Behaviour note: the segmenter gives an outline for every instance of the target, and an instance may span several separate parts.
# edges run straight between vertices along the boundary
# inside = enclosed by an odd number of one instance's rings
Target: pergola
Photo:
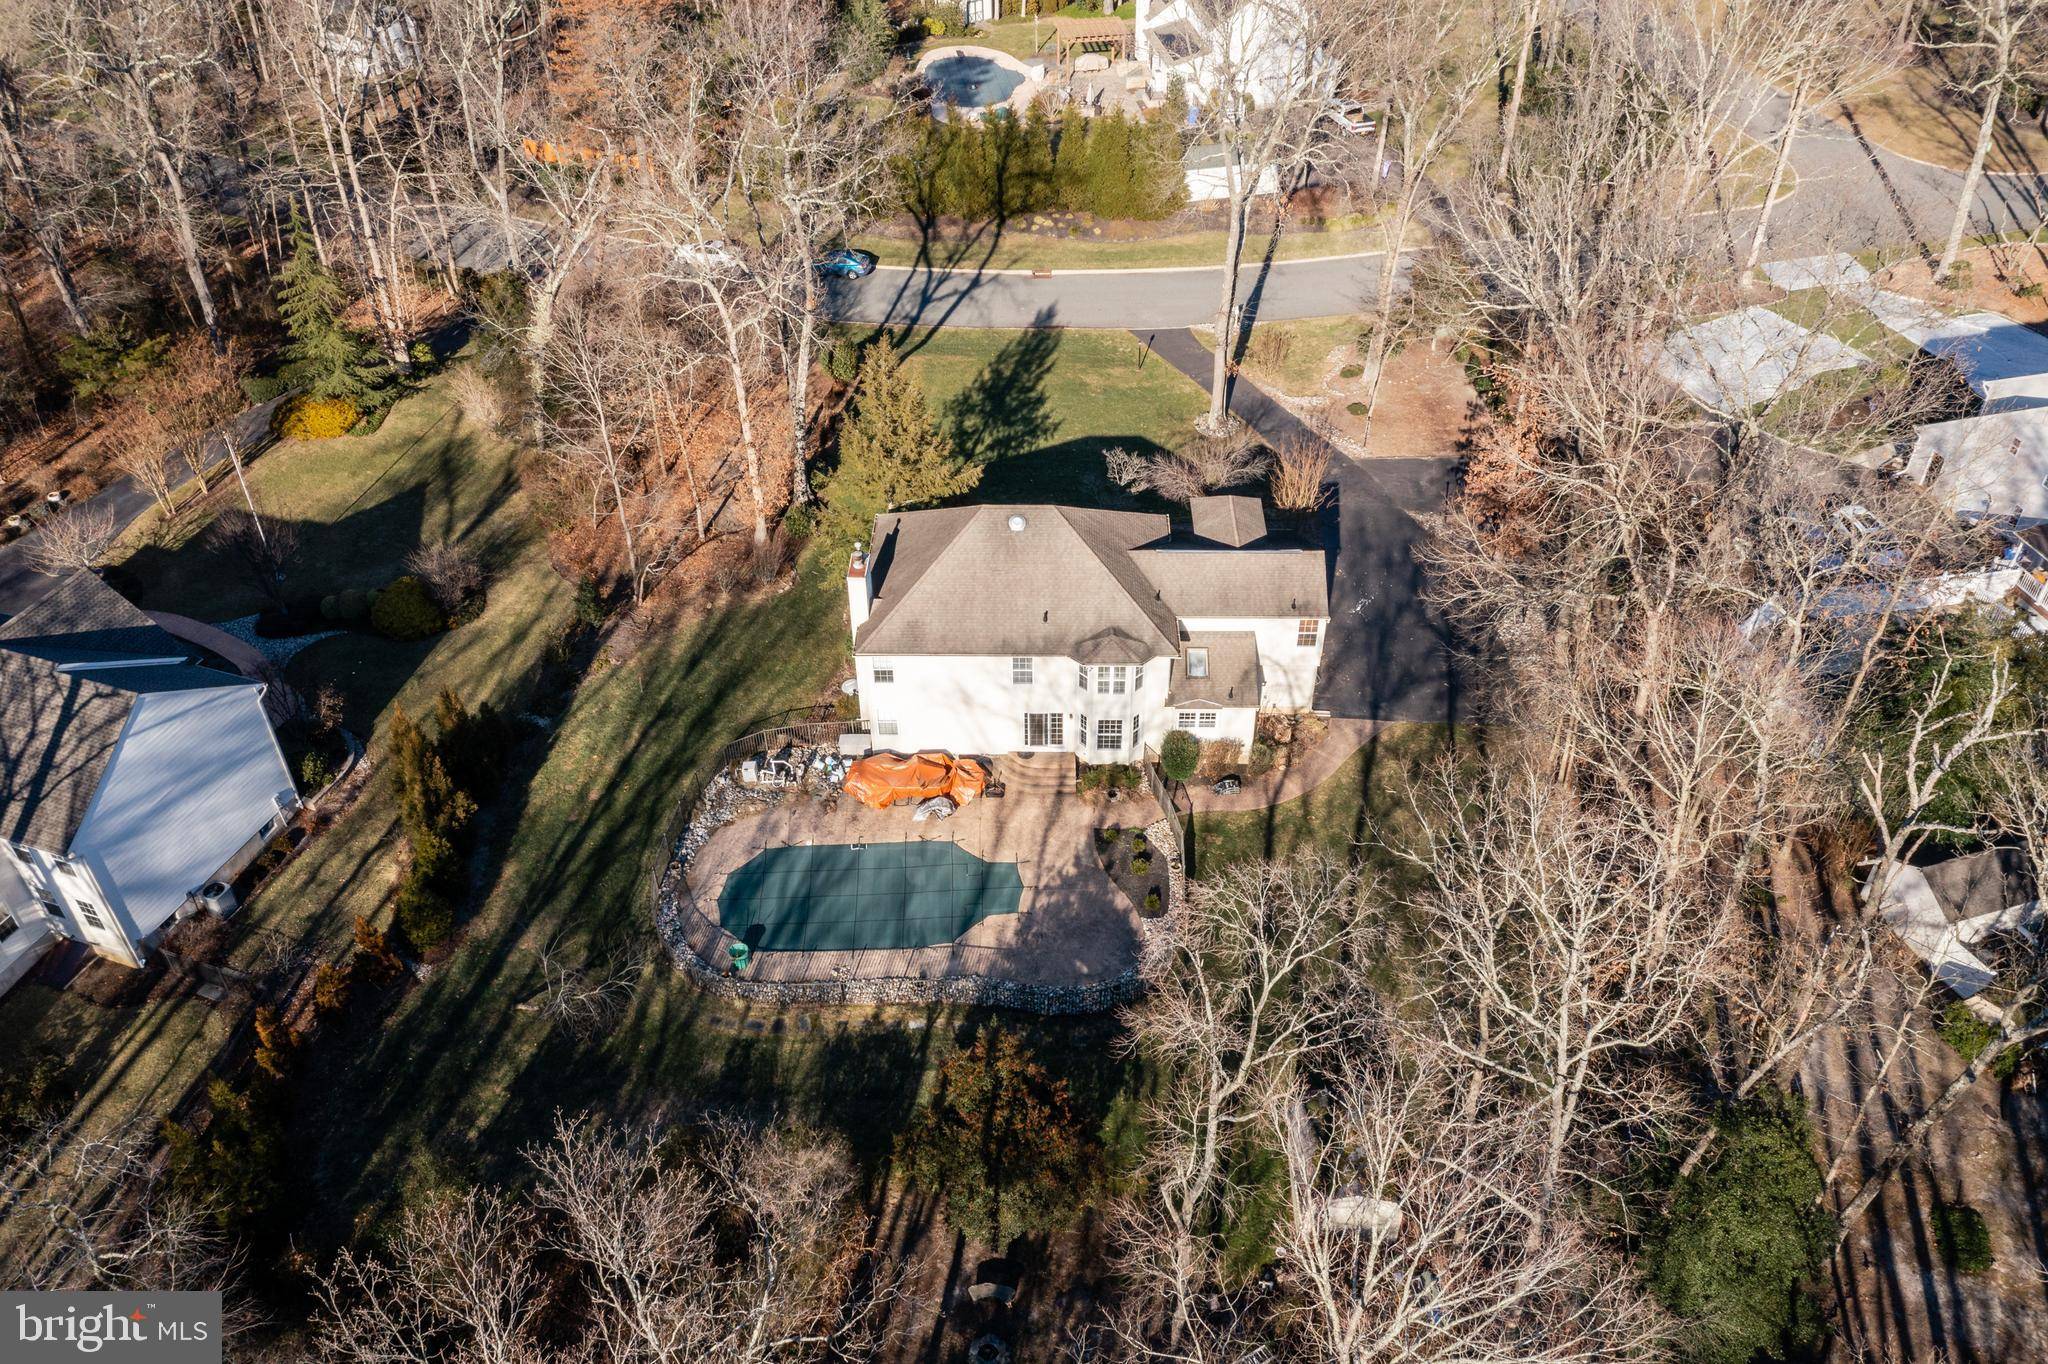
[[[1134,23],[1111,18],[1078,18],[1058,17],[1053,20],[1056,60],[1064,67],[1077,50],[1106,50],[1117,60],[1129,56],[1134,35]]]

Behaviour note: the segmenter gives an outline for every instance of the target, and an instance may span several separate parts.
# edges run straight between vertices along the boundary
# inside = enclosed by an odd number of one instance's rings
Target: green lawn
[[[1300,396],[1316,393],[1323,375],[1325,360],[1332,350],[1356,340],[1366,320],[1356,314],[1306,320],[1255,324],[1239,366],[1240,373],[1261,387],[1279,393]],[[1195,329],[1194,336],[1213,353],[1215,333],[1211,327]]]
[[[1901,363],[1911,358],[1918,350],[1912,343],[1886,326],[1873,315],[1840,295],[1830,296],[1826,289],[1815,288],[1792,293],[1770,306],[1772,310],[1800,326],[1820,331],[1878,361]]]
[[[1313,791],[1304,796],[1264,811],[1201,815],[1195,817],[1194,869],[1196,873],[1233,863],[1315,849],[1345,860],[1359,855],[1386,865],[1384,853],[1367,845],[1374,841],[1399,841],[1414,819],[1408,800],[1410,782],[1429,765],[1443,756],[1458,736],[1450,727],[1437,724],[1389,724]]]
[[[976,502],[1057,501],[1092,506],[1133,506],[1131,496],[1108,480],[1101,453],[1114,445],[1135,449],[1171,447],[1186,440],[1206,406],[1204,392],[1126,333],[1048,329],[1021,331],[948,329],[914,333],[897,341],[927,393],[955,434],[956,447],[985,462],[984,479],[970,497]]]

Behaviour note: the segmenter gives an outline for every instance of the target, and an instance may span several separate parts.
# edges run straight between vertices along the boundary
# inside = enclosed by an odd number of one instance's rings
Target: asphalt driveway
[[[1427,533],[1416,518],[1440,507],[1456,475],[1457,459],[1428,457],[1357,460],[1332,450],[1331,498],[1320,521],[1329,557],[1331,618],[1316,695],[1317,708],[1346,719],[1448,722],[1464,718],[1464,699],[1448,631],[1424,598],[1425,575],[1418,555]],[[1269,443],[1317,438],[1292,412],[1240,376],[1231,385],[1229,408]],[[1188,331],[1134,332],[1157,355],[1206,389],[1212,373],[1213,354]]]

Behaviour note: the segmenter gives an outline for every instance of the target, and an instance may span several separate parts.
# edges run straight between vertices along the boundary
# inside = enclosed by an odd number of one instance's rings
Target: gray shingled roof
[[[1328,613],[1325,555],[1319,550],[1145,549],[1130,556],[1173,613],[1179,618],[1250,618],[1325,617]]]
[[[1236,548],[1245,546],[1264,538],[1267,526],[1258,499],[1244,496],[1205,496],[1191,499],[1190,508],[1193,531],[1197,538]]]
[[[1184,644],[1182,656],[1171,664],[1167,702],[1171,705],[1206,703],[1222,708],[1256,707],[1259,701],[1257,636],[1251,631],[1237,632],[1191,632]],[[1185,674],[1185,649],[1202,648],[1208,649],[1208,675],[1204,678],[1188,678]]]
[[[1165,516],[1031,504],[981,506],[886,514],[875,521],[868,572],[874,599],[869,618],[856,635],[856,652],[866,655],[1017,655],[1073,657],[1085,662],[1132,662],[1178,654],[1181,618],[1326,617],[1325,558],[1320,550],[1163,549],[1170,541],[1170,524]]]
[[[2003,910],[2035,899],[2035,892],[2024,855],[2015,848],[1991,848],[1975,854],[1953,858],[1921,869],[1940,909],[1951,923]]]
[[[62,580],[39,603],[0,624],[0,838],[62,854],[68,849],[99,786],[138,693],[254,684],[247,679],[189,663],[191,651],[93,575],[81,571]],[[110,663],[136,658],[177,658],[181,663],[112,668]]]
[[[1130,548],[1168,538],[1167,517],[1040,505],[992,505],[883,515],[876,520],[869,572],[875,596],[870,616],[855,642],[861,654],[1073,656],[1082,643],[1109,630],[1124,635],[1153,658],[1175,652],[1178,624],[1131,561]]]

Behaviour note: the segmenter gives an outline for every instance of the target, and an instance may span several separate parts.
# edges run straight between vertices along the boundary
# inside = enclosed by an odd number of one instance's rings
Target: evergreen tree
[[[887,0],[845,0],[841,18],[840,45],[853,78],[862,82],[871,81],[882,74],[897,43],[897,28]]]
[[[371,342],[340,319],[347,299],[339,281],[320,259],[305,224],[294,216],[291,254],[279,276],[277,289],[278,307],[290,336],[283,376],[290,384],[303,385],[313,397],[363,399],[381,387],[386,379],[385,363]]]
[[[979,482],[981,468],[956,456],[951,439],[940,428],[921,389],[886,338],[869,347],[860,366],[854,410],[840,434],[838,467],[824,484],[823,497],[831,530],[845,541],[864,537],[874,517],[888,510],[929,505],[965,493]]]

